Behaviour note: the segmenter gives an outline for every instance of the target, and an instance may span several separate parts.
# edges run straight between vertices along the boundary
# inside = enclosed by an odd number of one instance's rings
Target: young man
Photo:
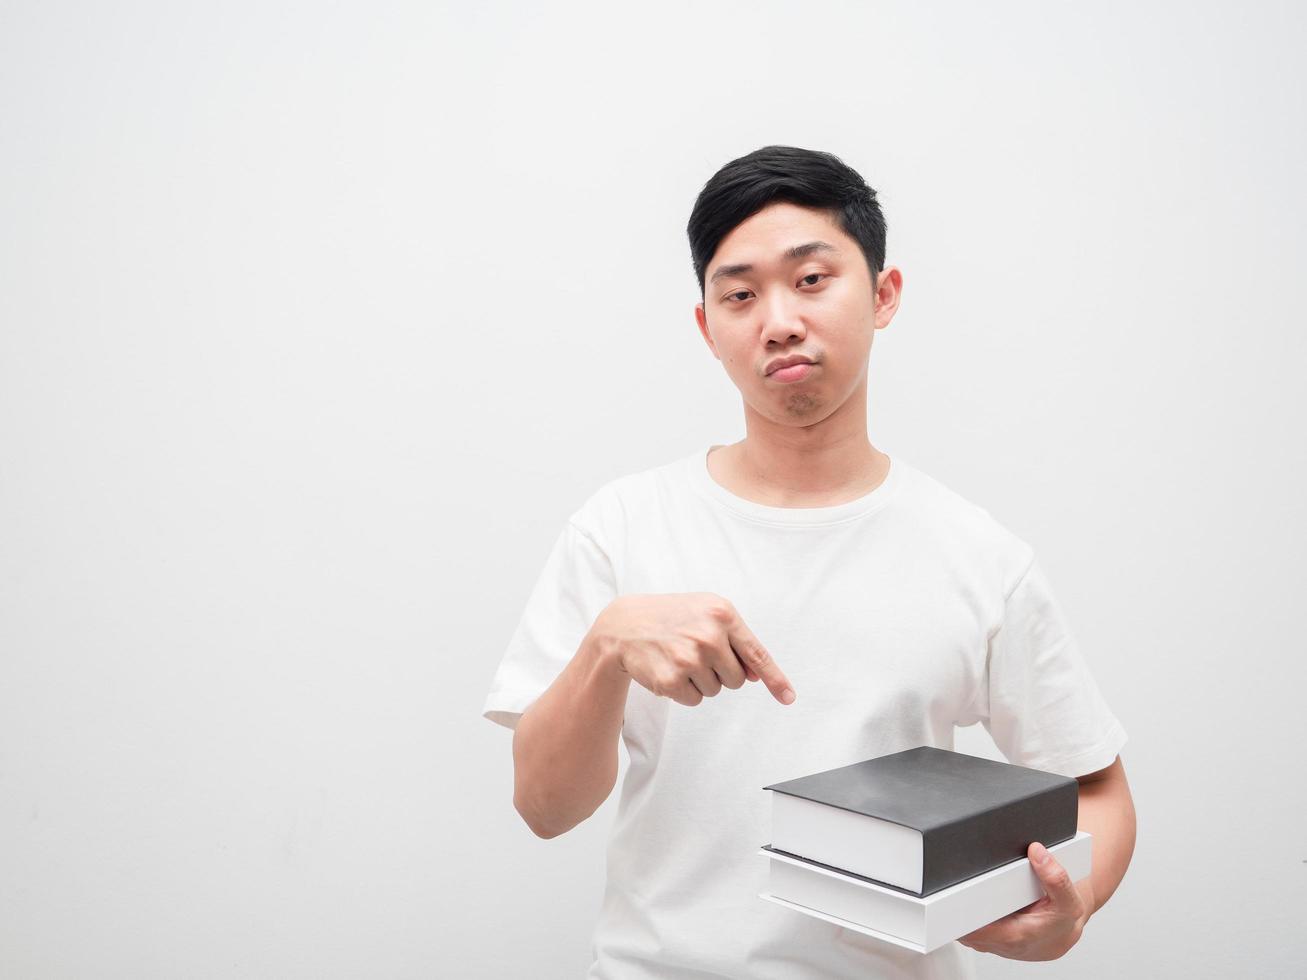
[[[538,836],[557,837],[593,813],[615,787],[620,736],[630,760],[608,849],[607,883],[588,977],[611,979],[971,977],[973,949],[1021,959],[1051,959],[1067,951],[1122,878],[1134,845],[1134,811],[1120,758],[1126,733],[1102,698],[1029,545],[925,473],[876,449],[867,435],[867,370],[874,332],[889,324],[901,299],[902,273],[885,265],[885,224],[873,190],[832,154],[771,145],[730,162],[704,186],[687,227],[702,299],[695,312],[701,335],[743,397],[746,437],[604,485],[568,519],[532,592],[485,702],[484,717],[514,729],[515,807]],[[763,901],[767,863],[755,853],[768,839],[770,800],[763,785],[921,745],[952,748],[954,727],[983,723],[1009,761],[1080,779],[1080,827],[1094,835],[1093,874],[1077,884],[1033,842],[1029,854],[1048,892],[1045,899],[925,956]]]

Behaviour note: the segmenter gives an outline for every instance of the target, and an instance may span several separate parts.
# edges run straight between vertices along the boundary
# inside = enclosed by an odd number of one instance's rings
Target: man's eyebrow
[[[812,241],[791,247],[781,254],[781,258],[787,260],[794,260],[803,258],[818,252],[828,251],[839,255],[839,250],[825,241]],[[721,265],[711,276],[710,283],[715,283],[721,278],[740,274],[754,269],[751,263]]]

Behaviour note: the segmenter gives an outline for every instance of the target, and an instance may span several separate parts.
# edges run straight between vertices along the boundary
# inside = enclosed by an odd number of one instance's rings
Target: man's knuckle
[[[727,624],[733,620],[735,613],[733,605],[726,599],[722,597],[716,597],[708,603],[707,612],[709,617],[719,624]]]
[[[716,641],[714,636],[710,631],[704,630],[697,630],[690,633],[687,637],[689,641],[691,649],[697,654],[712,649],[715,645]]]
[[[669,672],[659,672],[653,676],[653,691],[660,696],[668,696],[676,690],[679,680],[679,675]]]
[[[699,664],[701,656],[700,649],[692,642],[690,645],[679,647],[672,652],[669,659],[678,673],[685,674]]]

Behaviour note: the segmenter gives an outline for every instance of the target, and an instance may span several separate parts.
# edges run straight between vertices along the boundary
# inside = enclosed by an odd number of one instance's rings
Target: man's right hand
[[[714,593],[675,593],[667,594],[627,594],[612,601],[595,620],[592,631],[610,653],[615,666],[657,696],[666,696],[686,706],[697,706],[703,698],[717,695],[723,686],[738,690],[746,680],[762,680],[774,697],[783,704],[793,703],[795,695],[789,681],[729,601]]]

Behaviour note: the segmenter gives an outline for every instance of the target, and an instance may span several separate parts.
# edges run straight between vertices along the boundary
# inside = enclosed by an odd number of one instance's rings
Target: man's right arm
[[[610,642],[592,628],[582,641],[576,654],[555,680],[520,717],[513,736],[514,782],[514,806],[534,833],[546,839],[561,835],[592,815],[610,794],[616,782],[618,767],[618,743],[631,676],[621,669]]]
[[[629,686],[633,681],[656,695],[692,707],[728,688],[737,690],[750,680],[761,680],[781,704],[792,703],[795,696],[788,680],[730,602],[714,593],[625,595],[613,600],[597,617],[573,658],[544,693],[520,716],[513,739],[515,776],[514,805],[533,832],[546,839],[561,835],[594,813],[611,792],[618,772],[618,744]]]

